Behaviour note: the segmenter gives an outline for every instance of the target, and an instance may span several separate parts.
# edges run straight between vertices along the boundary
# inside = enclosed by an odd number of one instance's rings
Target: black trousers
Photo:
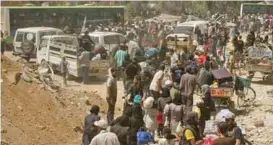
[[[114,117],[115,105],[116,102],[112,100],[108,100],[110,101],[107,101],[108,105],[107,118],[108,124],[109,124],[113,121]]]

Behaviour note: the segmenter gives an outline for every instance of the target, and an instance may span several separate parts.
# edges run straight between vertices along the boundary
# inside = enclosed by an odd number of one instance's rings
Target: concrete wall
[[[9,13],[9,9],[5,8],[1,8],[1,29],[3,32],[7,31],[10,36],[10,20]]]

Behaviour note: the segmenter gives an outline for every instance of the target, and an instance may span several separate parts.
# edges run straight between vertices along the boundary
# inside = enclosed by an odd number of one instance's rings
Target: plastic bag
[[[204,135],[205,134],[216,134],[217,132],[217,122],[214,120],[207,120],[205,123]]]

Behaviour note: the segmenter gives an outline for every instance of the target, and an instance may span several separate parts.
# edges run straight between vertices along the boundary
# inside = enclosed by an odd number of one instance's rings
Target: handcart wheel
[[[250,87],[245,87],[243,91],[239,92],[237,96],[237,106],[240,107],[246,103],[247,102],[251,102],[255,100],[256,98],[256,93],[254,89]]]

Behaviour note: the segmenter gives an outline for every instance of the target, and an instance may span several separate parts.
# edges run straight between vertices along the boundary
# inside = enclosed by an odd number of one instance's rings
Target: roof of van
[[[108,32],[99,31],[95,32],[89,33],[89,36],[102,36],[115,35],[122,35],[124,34],[113,32]]]
[[[43,31],[54,30],[58,30],[63,31],[61,29],[49,27],[29,27],[25,28],[21,28],[17,29],[17,31],[21,31],[34,32]]]
[[[189,22],[184,22],[177,25],[180,26],[192,26],[198,24],[196,25],[201,24],[206,24],[210,22],[208,21],[187,21]]]
[[[73,35],[46,35],[42,37],[44,38],[48,38],[52,37],[56,38],[60,37],[64,37],[77,38],[77,36]]]

